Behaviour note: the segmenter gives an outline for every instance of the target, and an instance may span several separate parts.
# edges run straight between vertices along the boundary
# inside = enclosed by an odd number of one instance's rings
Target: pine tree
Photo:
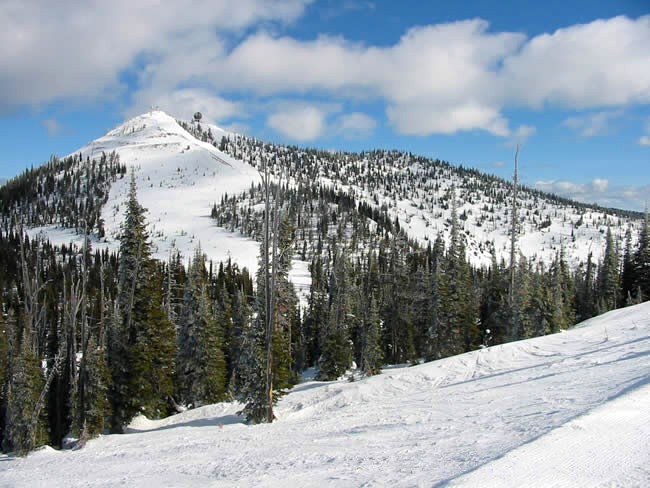
[[[645,219],[640,232],[636,252],[635,252],[633,264],[634,268],[634,286],[637,303],[650,298],[650,228],[648,211],[646,211]]]
[[[632,246],[632,234],[631,229],[629,226],[626,230],[625,239],[625,245],[621,277],[621,303],[624,305],[630,305],[633,301],[633,297],[636,291],[634,288],[635,284],[634,265],[634,252]]]
[[[112,431],[119,432],[138,412],[157,418],[166,413],[169,398],[173,391],[175,344],[175,331],[163,307],[162,276],[151,256],[150,244],[146,227],[145,210],[137,200],[135,173],[132,173],[125,217],[120,238],[120,247],[116,311],[109,336],[108,358],[112,379],[109,395],[112,413]]]
[[[466,260],[464,239],[457,216],[455,197],[452,201],[452,215],[450,245],[446,260],[446,268],[448,293],[446,297],[447,301],[444,305],[448,328],[446,337],[443,336],[444,345],[442,349],[444,355],[454,355],[477,348],[482,342],[482,335],[479,328],[477,300],[475,296],[470,265]]]
[[[80,429],[80,436],[81,440],[92,438],[101,433],[105,427],[105,420],[108,416],[110,406],[107,397],[110,380],[110,373],[107,362],[106,354],[106,350],[103,346],[99,345],[94,336],[90,337],[87,349],[87,367],[85,371],[86,398],[85,407],[84,425]]]
[[[532,337],[532,330],[533,328],[531,316],[532,312],[532,283],[531,272],[526,259],[522,254],[520,258],[515,278],[515,293],[513,294],[512,313],[512,321],[511,334],[508,340],[520,340],[525,338]]]
[[[199,245],[195,251],[186,286],[182,311],[179,321],[178,354],[177,364],[178,370],[178,381],[181,401],[194,406],[198,406],[223,400],[225,394],[226,366],[222,345],[223,341],[223,333],[214,315],[207,288],[207,279],[205,267],[205,257]]]
[[[330,276],[330,289],[329,319],[323,332],[321,355],[318,362],[319,369],[318,378],[327,381],[337,379],[348,370],[352,362],[352,351],[349,333],[349,322],[351,313],[349,300],[350,296],[349,266],[345,254],[341,252],[336,254],[332,272]]]
[[[9,341],[9,333],[4,314],[4,308],[0,294],[0,446],[2,445],[5,432],[5,420],[7,404],[7,393],[9,378],[9,368],[10,364],[9,357],[10,352]]]
[[[432,272],[431,277],[432,282],[431,287],[432,292],[431,299],[431,316],[427,335],[425,339],[424,352],[424,358],[428,361],[439,359],[442,355],[442,340],[443,336],[448,330],[446,318],[443,307],[446,302],[447,291],[446,278],[443,272],[444,248],[444,244],[440,235],[436,239],[433,246],[430,259]]]
[[[237,369],[237,380],[236,397],[244,406],[241,412],[250,424],[264,423],[267,419],[267,400],[265,368],[265,337],[264,322],[257,317],[244,325],[241,341],[241,352]]]
[[[308,309],[304,323],[305,339],[305,362],[307,366],[315,366],[321,353],[322,347],[322,333],[328,321],[328,294],[326,275],[321,256],[316,256],[312,261],[310,268],[311,283],[310,288],[310,293],[308,299]]]
[[[364,336],[361,367],[366,375],[374,375],[380,373],[383,362],[383,355],[381,347],[381,320],[379,314],[379,308],[377,304],[376,299],[371,297],[367,320],[364,325]]]
[[[592,255],[591,251],[588,255],[586,266],[583,275],[578,281],[576,287],[577,296],[576,297],[576,319],[579,321],[583,321],[593,317],[596,313],[596,297],[594,271],[594,265],[592,259]]]
[[[36,447],[45,443],[47,439],[42,419],[37,419],[37,426],[32,425],[33,413],[44,385],[44,381],[38,359],[33,349],[32,338],[25,327],[21,341],[12,355],[13,359],[11,366],[7,395],[6,427],[3,447],[4,451],[14,451],[21,456],[26,454]]]
[[[620,275],[619,264],[619,257],[616,250],[610,226],[608,228],[606,238],[606,246],[603,260],[600,266],[598,277],[598,299],[597,303],[598,311],[601,314],[613,309],[617,308],[620,291],[620,284],[619,279]]]

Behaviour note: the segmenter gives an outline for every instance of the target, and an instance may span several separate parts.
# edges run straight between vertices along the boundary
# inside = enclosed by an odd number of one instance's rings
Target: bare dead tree
[[[514,294],[516,271],[516,249],[517,241],[518,215],[518,156],[520,145],[517,143],[514,161],[513,191],[512,196],[512,215],[510,257],[510,276],[509,299],[510,306],[512,306],[514,301]]]
[[[280,217],[280,204],[282,188],[282,174],[278,175],[275,187],[271,186],[271,174],[268,159],[262,158],[263,166],[260,171],[263,187],[265,203],[265,209],[262,254],[262,261],[264,269],[264,280],[265,288],[264,292],[265,306],[265,338],[266,360],[265,374],[266,406],[266,421],[270,423],[275,419],[273,408],[273,338],[275,323],[275,312],[277,296],[277,283],[278,265],[280,257],[278,248]]]

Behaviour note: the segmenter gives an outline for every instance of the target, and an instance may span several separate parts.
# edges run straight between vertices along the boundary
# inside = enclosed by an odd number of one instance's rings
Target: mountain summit
[[[139,200],[148,211],[148,219],[156,256],[166,259],[172,244],[187,257],[199,243],[208,256],[216,260],[234,259],[242,265],[254,268],[256,264],[257,244],[248,239],[240,239],[218,228],[208,218],[211,205],[225,194],[244,191],[259,179],[257,171],[249,165],[222,152],[211,143],[199,140],[182,127],[174,118],[162,111],[151,111],[130,119],[73,153],[92,160],[113,152],[117,154],[121,163],[134,170],[137,182]],[[128,179],[123,178],[112,184],[108,201],[102,210],[108,244],[116,246],[123,214],[122,204],[128,193]],[[210,132],[215,141],[235,135],[212,125],[203,124],[203,129]],[[74,237],[66,233],[62,235],[45,231],[51,239],[64,241]]]

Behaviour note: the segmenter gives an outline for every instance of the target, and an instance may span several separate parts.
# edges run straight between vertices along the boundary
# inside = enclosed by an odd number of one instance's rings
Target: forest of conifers
[[[23,454],[40,445],[78,445],[104,431],[121,432],[136,415],[158,418],[204,404],[234,399],[242,402],[242,413],[251,422],[264,421],[266,347],[264,253],[261,245],[259,271],[253,276],[233,262],[208,263],[199,245],[191,257],[173,251],[165,262],[153,258],[145,211],[139,203],[133,176],[117,253],[92,249],[90,238],[83,247],[59,246],[27,237],[18,219],[6,219],[0,234],[0,433],[3,450]],[[650,240],[647,217],[638,237],[628,232],[625,249],[618,249],[609,230],[602,260],[570,269],[560,248],[552,264],[532,264],[521,254],[514,266],[494,259],[490,267],[476,268],[468,262],[455,204],[452,200],[451,238],[446,246],[441,237],[425,248],[408,239],[397,224],[338,194],[320,192],[319,198],[332,200],[351,211],[328,214],[311,233],[305,231],[299,195],[276,187],[274,194],[277,259],[273,264],[274,294],[272,349],[273,401],[298,381],[303,370],[316,367],[318,380],[332,380],[347,374],[353,367],[366,376],[379,373],[383,365],[429,361],[486,346],[557,332],[605,311],[642,301],[650,295]],[[302,307],[288,276],[294,255],[310,261],[311,290]],[[226,199],[212,210],[221,225],[244,226],[227,212],[232,204]],[[115,161],[105,165],[110,179],[124,174],[126,169]],[[93,183],[100,205],[104,195],[100,181]],[[97,210],[92,228],[101,228]],[[246,233],[255,236],[256,231],[253,225]]]

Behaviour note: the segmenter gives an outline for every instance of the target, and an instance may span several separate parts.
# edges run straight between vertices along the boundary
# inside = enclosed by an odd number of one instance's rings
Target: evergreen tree
[[[25,327],[21,340],[13,354],[7,393],[6,427],[3,447],[4,451],[14,451],[20,455],[25,455],[34,448],[45,443],[47,439],[43,423],[41,418],[36,419],[37,424],[33,426],[33,413],[44,385],[44,381],[38,359],[33,349],[32,338]]]
[[[636,293],[635,286],[634,263],[634,252],[632,246],[632,236],[631,227],[626,228],[623,262],[621,274],[621,303],[624,305],[630,305],[633,301],[633,297]]]
[[[531,272],[526,259],[522,254],[520,258],[515,278],[515,289],[513,294],[512,313],[512,324],[510,340],[520,340],[528,337],[532,337],[533,326],[531,317],[532,313],[532,282]]]
[[[166,413],[169,398],[173,391],[175,344],[175,331],[163,307],[161,274],[151,256],[150,244],[146,227],[145,210],[137,200],[135,173],[132,173],[129,193],[120,241],[116,313],[109,336],[108,358],[112,379],[109,396],[111,403],[113,432],[121,432],[123,428],[136,414],[141,413],[157,418]]]
[[[223,400],[225,394],[226,364],[222,348],[223,334],[213,312],[208,292],[205,264],[205,257],[199,245],[195,251],[186,286],[180,321],[178,340],[178,357],[177,362],[180,399],[187,404],[198,406]]]
[[[379,314],[379,309],[376,300],[373,296],[370,301],[367,319],[364,324],[364,339],[363,343],[361,367],[363,371],[366,375],[374,375],[380,373],[383,362],[383,355],[381,347],[381,320]]]
[[[619,279],[620,275],[619,264],[619,257],[614,242],[610,226],[608,228],[606,238],[606,245],[603,260],[600,266],[598,277],[598,300],[597,304],[599,313],[604,313],[610,310],[617,308],[620,291],[620,284]]]
[[[85,404],[85,408],[84,425],[76,427],[82,441],[96,436],[104,431],[105,425],[105,420],[109,413],[108,391],[110,380],[110,372],[108,368],[105,348],[99,345],[94,336],[90,337],[87,349],[87,366],[85,370],[86,377],[84,382],[86,386],[85,395],[86,399]]]
[[[318,363],[319,369],[318,378],[327,381],[337,379],[348,370],[352,362],[352,351],[349,330],[349,324],[351,312],[350,303],[350,290],[349,265],[343,252],[336,254],[333,270],[330,276],[330,289],[329,319],[323,331],[322,348]]]
[[[482,343],[482,336],[479,325],[477,305],[478,301],[474,295],[474,287],[470,265],[466,260],[464,239],[457,215],[455,196],[452,202],[452,217],[450,237],[450,245],[446,260],[446,269],[448,293],[445,304],[448,332],[443,349],[443,355],[453,355],[475,349]]]
[[[583,321],[593,317],[596,313],[596,299],[594,271],[594,265],[592,259],[592,253],[590,252],[588,256],[585,270],[582,277],[578,279],[576,287],[577,296],[576,297],[576,319],[579,321]]]
[[[241,352],[237,369],[237,380],[236,397],[244,406],[241,412],[249,423],[255,424],[265,422],[267,417],[267,399],[265,369],[265,335],[264,322],[257,317],[244,325],[241,340]]]
[[[328,294],[326,274],[323,266],[323,262],[320,256],[315,256],[310,266],[311,283],[310,288],[310,293],[308,299],[308,309],[304,322],[305,344],[305,362],[307,366],[315,366],[320,356],[322,348],[322,333],[328,321]]]
[[[9,379],[10,353],[8,328],[5,320],[4,307],[0,295],[0,446],[2,445],[5,431],[5,420],[7,404],[7,392]]]
[[[633,265],[634,269],[634,286],[637,303],[650,298],[650,229],[648,212],[646,211],[645,219],[640,232],[636,252],[635,252]]]

